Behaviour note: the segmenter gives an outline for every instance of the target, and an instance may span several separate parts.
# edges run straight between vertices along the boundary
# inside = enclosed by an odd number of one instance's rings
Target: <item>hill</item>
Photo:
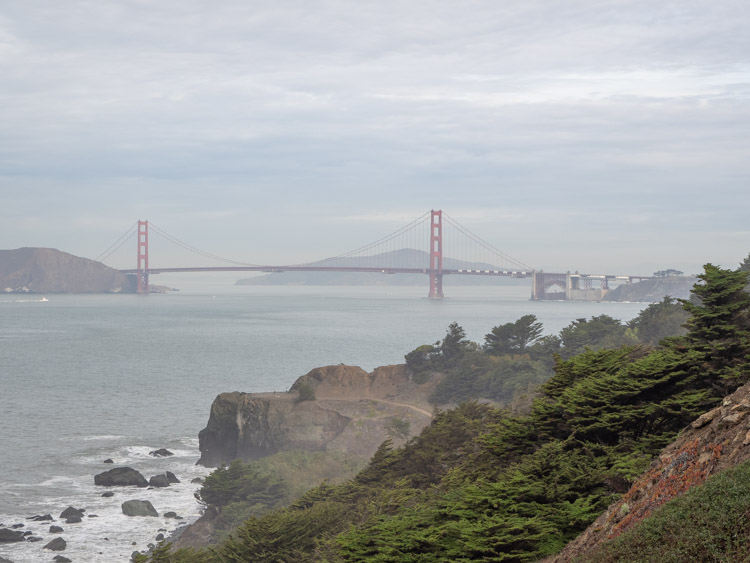
[[[697,281],[695,277],[687,276],[675,276],[644,280],[637,283],[621,285],[609,291],[603,299],[607,301],[628,302],[656,302],[668,296],[679,299],[687,299],[693,286]]]
[[[26,247],[13,250],[0,250],[0,291],[26,291],[34,293],[87,293],[134,292],[132,281],[125,275],[98,262],[66,253],[55,249]]]

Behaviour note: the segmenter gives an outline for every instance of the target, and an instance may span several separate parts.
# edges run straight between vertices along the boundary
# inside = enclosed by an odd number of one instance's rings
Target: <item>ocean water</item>
[[[234,286],[229,280],[191,278],[164,280],[155,277],[152,281],[180,286],[181,291],[150,295],[45,295],[0,295],[0,523],[9,526],[20,523],[43,541],[0,545],[0,556],[20,562],[50,561],[54,554],[42,546],[59,535],[69,544],[63,554],[74,561],[128,561],[133,551],[146,549],[160,530],[170,531],[199,517],[200,507],[193,496],[198,487],[189,481],[209,471],[194,464],[199,456],[197,434],[205,426],[214,396],[227,391],[286,391],[297,378],[318,366],[341,363],[358,365],[369,371],[377,366],[402,362],[404,354],[420,345],[442,339],[449,323],[457,321],[472,340],[481,342],[492,327],[533,312],[543,323],[547,334],[553,334],[577,318],[605,314],[628,321],[646,306],[639,303],[530,302],[528,286],[446,287],[447,298],[439,301],[425,299],[426,287],[288,287]],[[104,488],[94,486],[94,474],[125,464],[139,470],[146,477],[172,470],[182,482],[164,489]],[[123,516],[120,503],[130,499],[150,500],[159,513],[176,511],[184,520]],[[69,506],[87,509],[82,523],[66,525],[57,516]],[[50,513],[65,532],[49,534],[50,522],[32,522],[28,517]],[[152,458],[148,452],[165,446],[177,455],[167,458]],[[115,491],[114,498],[100,497],[105,490]],[[102,464],[109,457],[116,465]]]

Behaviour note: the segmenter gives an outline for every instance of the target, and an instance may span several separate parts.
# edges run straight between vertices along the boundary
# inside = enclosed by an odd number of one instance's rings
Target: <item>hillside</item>
[[[750,460],[750,384],[746,384],[724,399],[720,405],[700,416],[684,429],[677,440],[661,451],[650,467],[619,500],[608,507],[590,527],[549,563],[557,563],[575,560],[579,557],[586,561],[602,561],[605,557],[598,555],[608,551],[616,551],[617,547],[607,545],[609,540],[618,537],[628,531],[637,531],[638,526],[648,519],[657,509],[694,488],[703,484],[711,477]],[[744,499],[744,512],[750,509],[750,496]],[[750,545],[744,550],[750,555]],[[697,514],[694,521],[701,521]]]
[[[157,549],[152,560],[186,563],[217,561],[476,561],[532,562],[558,554],[565,561],[564,547],[582,533],[583,547],[574,554],[588,555],[587,539],[646,517],[650,509],[702,480],[716,469],[743,461],[750,399],[743,387],[750,378],[750,294],[746,293],[747,273],[721,269],[708,264],[693,290],[693,300],[681,304],[689,315],[686,335],[668,337],[658,346],[600,340],[596,350],[588,346],[604,327],[617,328],[612,319],[600,318],[574,323],[562,331],[552,377],[542,386],[530,407],[514,413],[472,400],[437,414],[423,432],[398,449],[385,441],[357,477],[340,484],[322,483],[285,509],[262,513],[245,521],[229,537],[210,549],[170,551],[168,544]],[[407,363],[430,371],[438,366],[448,374],[442,382],[452,389],[492,388],[493,363],[509,348],[513,357],[530,358],[529,339],[519,337],[536,332],[532,317],[492,329],[483,347],[463,341],[461,328],[453,323],[442,343],[420,347],[407,356]],[[650,312],[669,311],[675,304],[667,300],[649,307]],[[206,493],[210,496],[227,482],[225,476],[212,482]],[[633,339],[642,329],[633,322],[622,336]],[[716,542],[728,544],[735,540],[718,534]],[[476,359],[481,352],[491,357],[484,365]],[[539,339],[543,348],[555,345],[554,340]],[[655,317],[645,313],[640,321]]]
[[[127,276],[98,262],[75,256],[52,248],[31,248],[27,247],[13,250],[0,250],[0,291],[8,289],[16,291],[25,289],[34,293],[84,293],[133,292],[132,282]]]
[[[688,276],[676,276],[672,277],[655,278],[641,281],[637,283],[621,285],[609,291],[603,299],[606,301],[653,302],[661,301],[666,295],[674,298],[685,299],[689,297],[691,289],[696,282],[696,278]]]

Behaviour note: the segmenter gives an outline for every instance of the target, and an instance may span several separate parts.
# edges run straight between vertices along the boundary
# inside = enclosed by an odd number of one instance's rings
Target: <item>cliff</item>
[[[0,291],[6,289],[17,290],[25,287],[28,291],[36,293],[82,293],[133,292],[132,284],[127,276],[98,262],[49,248],[22,248],[13,250],[0,250]]]
[[[213,401],[207,426],[199,434],[201,457],[198,464],[213,467],[236,459],[253,460],[282,451],[300,450],[315,451],[335,451],[361,456],[371,456],[382,442],[390,436],[397,444],[417,434],[431,421],[431,408],[426,399],[440,379],[435,378],[423,384],[414,383],[406,366],[400,365],[379,367],[369,374],[359,367],[339,365],[317,368],[299,378],[287,393],[222,393]]]
[[[557,556],[547,559],[548,563],[567,562],[581,555],[586,555],[610,539],[616,537],[650,516],[655,509],[672,499],[705,482],[707,478],[750,459],[750,384],[746,384],[724,399],[721,405],[702,415],[689,425],[672,444],[665,448],[652,464],[648,471],[639,478],[624,496],[612,505],[576,539],[565,547]]]

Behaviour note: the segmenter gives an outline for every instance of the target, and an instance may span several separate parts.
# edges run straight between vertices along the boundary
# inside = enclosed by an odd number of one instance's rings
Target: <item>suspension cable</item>
[[[102,262],[108,258],[112,254],[116,251],[135,233],[136,223],[132,224],[126,232],[119,238],[108,248],[94,260],[98,262]]]
[[[428,212],[394,232],[377,240],[376,241],[351,251],[339,255],[326,258],[316,261],[317,262],[322,262],[349,257],[352,255],[369,250],[378,245],[389,241],[409,230],[413,229],[426,219],[430,212]],[[308,262],[296,265],[303,266],[313,264],[314,262]]]
[[[196,248],[170,235],[152,223],[149,223],[149,229],[152,230],[170,242],[179,246],[184,249],[207,258],[227,263],[243,266],[260,266],[258,265],[229,259],[212,254],[209,253]]]
[[[459,230],[463,234],[484,248],[517,266],[528,271],[533,271],[533,268],[508,255],[482,239],[467,229],[455,220],[450,217],[443,211],[443,216],[447,221],[450,224]]]

